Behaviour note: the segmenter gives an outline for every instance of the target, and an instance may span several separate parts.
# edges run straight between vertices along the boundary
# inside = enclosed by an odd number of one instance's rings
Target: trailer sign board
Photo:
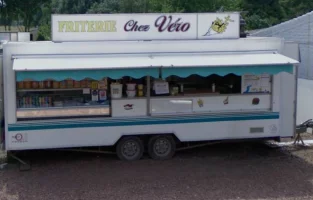
[[[110,14],[88,15],[52,15],[52,40],[56,42],[77,41],[95,41],[118,40],[178,40],[213,39],[234,39],[239,38],[240,28],[240,17],[239,13],[203,13],[199,14],[195,13],[187,14],[176,14]]]

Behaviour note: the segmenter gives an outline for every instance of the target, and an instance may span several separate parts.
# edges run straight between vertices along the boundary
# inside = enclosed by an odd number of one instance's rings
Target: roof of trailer
[[[80,43],[84,44],[89,43],[140,43],[144,42],[163,43],[174,42],[197,43],[201,43],[205,41],[219,41],[217,40],[150,40],[144,41],[138,40],[135,40],[131,41],[102,41],[76,42],[63,42],[43,41],[32,41],[22,42],[12,41],[8,41],[7,44],[14,44],[12,45],[19,44],[52,44],[50,43],[57,44],[71,44],[76,43],[74,44]],[[238,40],[281,40],[281,38],[275,37],[254,37],[248,36],[250,37],[235,39]],[[226,41],[225,39],[223,40],[218,40],[221,41]],[[229,39],[232,40],[234,39]]]

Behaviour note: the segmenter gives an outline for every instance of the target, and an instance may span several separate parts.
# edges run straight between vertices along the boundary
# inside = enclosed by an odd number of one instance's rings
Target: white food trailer
[[[239,139],[276,139],[294,136],[296,107],[297,59],[284,55],[284,52],[292,52],[291,48],[298,52],[298,45],[287,45],[284,40],[277,38],[239,38],[240,13],[203,13],[199,14],[162,14],[52,15],[52,42],[9,42],[4,47],[4,86],[6,151],[38,149],[107,146],[115,146],[119,158],[126,160],[140,159],[145,149],[153,159],[165,159],[173,156],[177,142],[188,142]]]

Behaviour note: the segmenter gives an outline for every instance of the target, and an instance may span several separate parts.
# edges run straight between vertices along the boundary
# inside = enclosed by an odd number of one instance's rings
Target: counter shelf
[[[188,97],[186,98],[197,97],[207,97],[224,96],[247,96],[264,95],[270,95],[270,93],[243,93],[245,94],[237,93],[224,94],[216,93],[196,93],[188,94],[183,93],[185,94],[172,95],[164,96],[153,96],[149,97],[152,99],[156,99],[163,98],[161,99],[172,98],[181,98]]]
[[[48,118],[67,117],[81,117],[86,116],[84,117],[93,116],[109,116],[110,114],[110,106],[108,105],[98,105],[96,106],[81,106],[59,107],[55,107],[33,108],[18,108],[16,114],[18,119],[33,118]]]
[[[60,88],[56,89],[17,89],[16,91],[17,93],[26,92],[41,92],[56,91],[77,91],[81,90],[81,91],[85,89],[86,88]],[[87,89],[89,89],[88,87]]]

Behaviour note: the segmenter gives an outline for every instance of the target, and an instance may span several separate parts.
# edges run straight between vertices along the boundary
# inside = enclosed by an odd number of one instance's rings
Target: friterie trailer
[[[6,147],[7,151],[38,149],[107,146],[115,146],[118,156],[126,161],[140,159],[145,149],[153,159],[167,159],[174,155],[177,142],[188,142],[239,139],[276,139],[294,136],[295,128],[298,45],[276,38],[239,38],[239,13],[203,13],[201,14],[142,14],[120,15],[53,15],[52,30],[53,42],[39,42],[9,43],[4,46],[4,84]]]

